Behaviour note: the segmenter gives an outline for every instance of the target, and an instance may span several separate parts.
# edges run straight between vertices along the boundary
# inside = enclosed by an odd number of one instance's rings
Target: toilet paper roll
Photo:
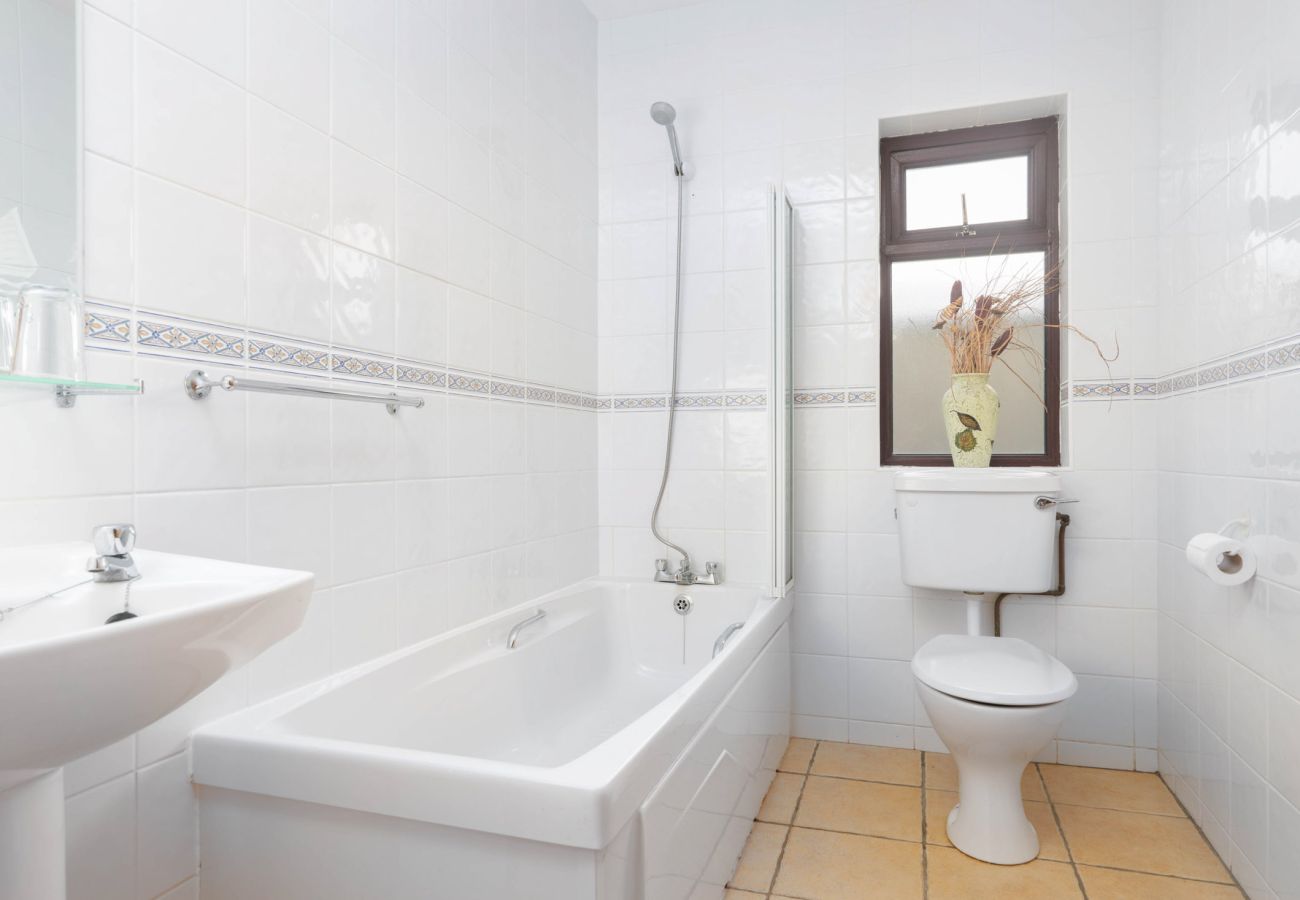
[[[1253,550],[1240,540],[1215,533],[1200,533],[1191,538],[1186,547],[1186,556],[1189,563],[1214,583],[1224,586],[1240,585],[1254,576],[1257,566],[1257,560]]]

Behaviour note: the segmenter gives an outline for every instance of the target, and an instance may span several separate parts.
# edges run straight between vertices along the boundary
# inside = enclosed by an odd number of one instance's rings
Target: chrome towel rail
[[[248,391],[385,404],[389,413],[395,414],[402,405],[420,408],[426,404],[422,397],[391,393],[383,394],[338,387],[320,387],[297,383],[274,382],[227,375],[217,379],[209,379],[204,371],[195,369],[186,376],[184,383],[188,395],[195,400],[202,400],[209,396],[214,387],[227,391]]]

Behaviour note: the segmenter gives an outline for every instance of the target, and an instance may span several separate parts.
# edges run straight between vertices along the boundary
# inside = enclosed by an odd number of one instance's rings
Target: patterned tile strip
[[[87,339],[129,344],[131,340],[131,332],[130,319],[126,317],[115,316],[99,310],[88,310],[85,315],[85,335]]]
[[[146,347],[153,347],[193,354],[242,359],[244,355],[245,337],[202,328],[190,328],[170,323],[139,320],[136,327],[136,345]]]
[[[399,383],[535,403],[554,404],[594,410],[649,410],[666,408],[667,397],[660,395],[602,397],[472,373],[445,370],[437,367],[372,358],[343,349],[328,350],[269,336],[239,334],[224,326],[146,313],[134,323],[116,307],[103,308],[92,302],[85,318],[85,333],[91,347],[104,349],[136,347],[148,352],[248,360],[249,364]],[[1153,380],[1143,379],[1063,383],[1062,402],[1140,398],[1149,399],[1258,377],[1262,374],[1300,368],[1300,339],[1290,339]],[[796,406],[872,405],[878,401],[877,388],[796,389],[791,398]],[[684,394],[677,398],[678,409],[704,409],[762,407],[768,402],[764,391]]]

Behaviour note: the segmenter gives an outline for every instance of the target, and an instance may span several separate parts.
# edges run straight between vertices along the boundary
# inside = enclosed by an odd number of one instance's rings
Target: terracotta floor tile
[[[1210,881],[1232,882],[1228,872],[1191,822],[1186,818],[1059,804],[1055,805],[1067,840],[1076,862],[1167,875],[1173,875]]]
[[[767,893],[789,828],[769,823],[756,822],[753,826],[733,876],[728,886],[737,889]]]
[[[953,791],[957,790],[958,780],[957,770],[950,754],[926,752],[925,757],[926,790],[936,790]],[[1026,800],[1046,801],[1047,797],[1037,773],[1035,764],[1031,763],[1025,770],[1021,782],[1022,797]]]
[[[1041,770],[1052,800],[1059,803],[1177,816],[1184,816],[1183,811],[1163,781],[1155,774],[1058,765],[1042,765]]]
[[[778,767],[778,771],[801,773],[807,773],[817,742],[812,740],[799,738],[792,738]]]
[[[764,900],[765,895],[763,894],[733,889],[730,888],[725,891],[723,900]]]
[[[1038,833],[1040,844],[1039,859],[1069,862],[1069,856],[1049,804],[1038,801],[1025,801],[1026,814]],[[958,800],[955,792],[926,790],[926,843],[944,846],[952,846],[946,835],[947,816]]]
[[[843,831],[914,841],[921,841],[921,792],[919,788],[890,784],[821,777],[810,775],[807,781],[795,820],[797,826]]]
[[[791,831],[773,890],[775,894],[815,900],[860,900],[866,896],[892,900],[919,900],[922,896],[921,844],[872,837],[795,828]]]
[[[991,897],[1000,900],[1067,900],[1071,898],[1082,898],[1072,866],[1064,863],[1040,860],[1017,866],[992,865],[975,860],[954,849],[933,846],[928,853],[928,897],[932,900],[986,900]]]
[[[822,741],[819,745],[810,770],[815,774],[916,786],[921,785],[920,755],[919,751]]]
[[[757,817],[759,821],[790,824],[804,781],[804,776],[790,773],[777,772],[762,804]]]
[[[1079,871],[1090,900],[1244,900],[1242,893],[1236,886],[1193,881],[1163,876],[1084,866],[1080,866]]]

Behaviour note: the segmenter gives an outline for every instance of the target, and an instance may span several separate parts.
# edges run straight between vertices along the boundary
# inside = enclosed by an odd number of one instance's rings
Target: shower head
[[[653,120],[657,123],[661,125],[667,126],[672,124],[676,117],[676,111],[672,105],[663,101],[657,101],[651,105],[650,113]]]
[[[657,101],[650,107],[650,113],[653,120],[667,129],[674,166],[674,173],[678,176],[684,175],[684,170],[679,148],[676,130],[673,123],[676,117],[676,111],[672,105],[663,101]]]

